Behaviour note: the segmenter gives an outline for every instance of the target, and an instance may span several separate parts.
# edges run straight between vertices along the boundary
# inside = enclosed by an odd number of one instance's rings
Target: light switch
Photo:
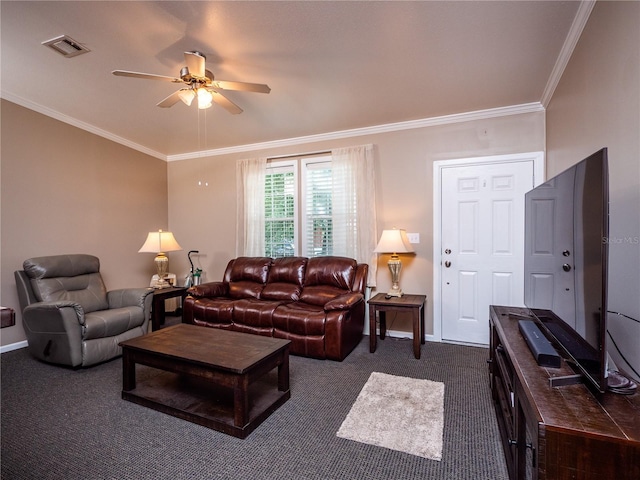
[[[407,237],[411,244],[419,244],[420,242],[420,234],[418,233],[407,233]]]

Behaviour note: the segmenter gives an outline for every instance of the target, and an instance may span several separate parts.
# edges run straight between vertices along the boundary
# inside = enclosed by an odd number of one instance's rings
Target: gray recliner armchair
[[[73,254],[31,258],[23,263],[23,270],[15,272],[16,283],[22,311],[22,321],[31,354],[37,358],[46,362],[76,367],[84,367],[102,362],[121,355],[121,342],[147,333],[150,315],[153,289],[147,288],[138,288],[107,291],[99,271],[100,263],[96,256],[81,254]]]

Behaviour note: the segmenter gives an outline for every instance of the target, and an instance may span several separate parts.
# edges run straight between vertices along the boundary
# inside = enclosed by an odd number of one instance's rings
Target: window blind
[[[296,239],[295,228],[295,207],[296,185],[294,168],[290,165],[269,167],[265,177],[265,255],[274,258],[279,257],[294,256]]]
[[[333,255],[332,195],[332,184],[331,161],[326,159],[322,160],[314,159],[303,162],[304,173],[303,192],[303,204],[302,208],[303,216],[303,242],[302,247],[303,255],[310,257]]]

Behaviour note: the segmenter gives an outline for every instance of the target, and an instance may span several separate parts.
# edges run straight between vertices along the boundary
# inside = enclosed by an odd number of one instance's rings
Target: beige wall
[[[99,255],[108,288],[143,285],[154,271],[150,256],[136,254],[148,230],[170,227],[185,250],[170,254],[171,270],[182,279],[189,269],[186,251],[197,248],[203,254],[195,260],[210,281],[219,279],[228,260],[235,256],[235,161],[242,158],[305,153],[368,143],[375,144],[378,175],[378,229],[396,226],[421,234],[415,257],[405,261],[400,283],[405,291],[428,294],[427,316],[428,332],[433,329],[432,163],[441,160],[544,150],[546,134],[548,175],[555,174],[602,146],[609,146],[611,186],[611,233],[617,238],[633,240],[640,234],[640,159],[639,38],[640,2],[598,2],[548,109],[545,123],[544,113],[532,113],[242,153],[173,162],[169,164],[2,100],[1,259],[2,270],[0,290],[2,305],[18,308],[13,272],[29,256],[81,251]],[[640,317],[639,277],[640,255],[637,243],[611,245],[611,309]],[[640,343],[632,325],[620,338],[636,360]],[[1,331],[3,346],[25,339],[21,324]],[[378,289],[385,292],[390,285],[384,257],[378,264]],[[209,186],[198,186],[198,181],[208,182]]]
[[[549,174],[553,175],[603,147],[608,147],[610,185],[609,308],[640,320],[640,2],[597,2],[570,61],[547,109],[547,157]],[[609,329],[615,341],[636,370],[640,372],[640,324],[615,316],[609,316]],[[609,350],[620,367],[628,369],[611,344]]]
[[[420,244],[416,246],[416,257],[403,259],[401,286],[404,292],[427,294],[427,333],[433,332],[433,259],[432,170],[434,161],[441,160],[544,150],[544,113],[540,112],[386,133],[265,150],[172,162],[168,166],[169,198],[169,217],[171,226],[185,250],[198,249],[202,255],[196,265],[202,267],[209,280],[220,280],[228,260],[235,258],[236,199],[235,160],[245,158],[315,152],[343,146],[373,143],[376,147],[378,229],[396,227],[420,234]],[[378,291],[387,291],[390,286],[390,276],[386,265],[387,257],[381,257],[378,266]],[[172,269],[182,277],[189,271],[188,258],[184,255],[172,262]],[[208,182],[209,186],[198,186],[198,181]],[[401,328],[409,331],[406,320]]]
[[[26,258],[44,255],[72,253],[86,253],[98,256],[101,261],[101,270],[108,289],[124,287],[147,286],[154,271],[153,255],[136,253],[150,230],[167,227],[167,171],[165,162],[9,102],[1,100],[1,252],[0,305],[15,308],[17,315],[17,325],[0,330],[2,347],[24,340],[13,271],[19,269]]]

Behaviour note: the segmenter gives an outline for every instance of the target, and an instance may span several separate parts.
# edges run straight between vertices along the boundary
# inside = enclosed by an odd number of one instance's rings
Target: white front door
[[[490,304],[501,305],[522,306],[524,290],[524,194],[534,186],[534,161],[510,161],[506,157],[503,162],[483,164],[463,165],[441,168],[441,235],[439,264],[440,272],[441,318],[442,340],[485,345],[489,343],[489,308]]]
[[[573,199],[575,179],[570,171],[546,183],[544,187],[538,189],[528,196],[530,214],[527,219],[529,223],[526,227],[525,251],[529,271],[525,271],[525,300],[526,304],[537,309],[550,310],[571,326],[576,329],[574,301],[575,283],[574,266],[579,255],[574,244],[574,224]]]

